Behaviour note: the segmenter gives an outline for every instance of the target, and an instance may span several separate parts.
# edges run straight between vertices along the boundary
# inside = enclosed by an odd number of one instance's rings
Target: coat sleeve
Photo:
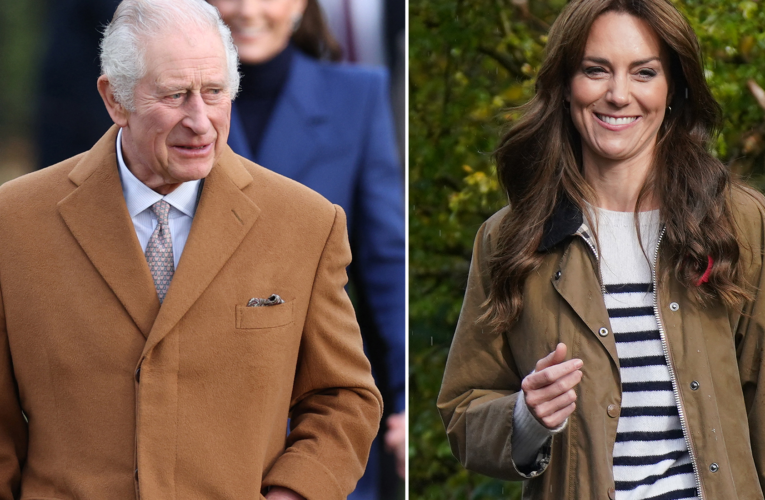
[[[336,215],[318,265],[305,322],[291,400],[290,427],[286,450],[265,476],[262,486],[284,486],[311,500],[341,500],[351,493],[364,470],[372,441],[377,433],[382,412],[382,400],[372,378],[369,363],[364,354],[361,338],[353,309],[344,288],[347,281],[346,269],[351,259],[344,212],[336,205]]]
[[[745,399],[752,452],[761,488],[765,489],[765,358],[763,351],[765,344],[765,294],[762,289],[765,284],[765,266],[762,262],[765,258],[765,200],[761,194],[748,190],[743,197],[747,202],[741,216],[736,217],[740,232],[747,236],[742,247],[742,266],[753,295],[752,300],[746,304],[742,314],[737,316],[736,338],[739,374]]]
[[[15,380],[7,330],[2,293],[0,289],[0,500],[12,500],[19,497],[21,469],[26,457],[28,435],[26,422],[20,405],[18,388]]]
[[[491,222],[498,223],[503,210],[482,226],[476,238],[465,297],[455,334],[452,342],[438,399],[438,406],[453,453],[467,469],[504,480],[521,480],[537,476],[545,470],[550,459],[550,442],[543,446],[534,469],[520,471],[512,459],[513,414],[519,393],[522,377],[519,373],[504,334],[491,329],[479,319],[484,310],[483,305],[488,295],[490,284],[488,261],[491,254],[491,237],[487,227]]]
[[[364,135],[363,149],[360,158],[359,179],[354,197],[354,226],[351,230],[354,261],[351,270],[361,287],[359,291],[368,305],[376,328],[384,344],[387,382],[389,389],[395,398],[393,412],[400,412],[405,410],[405,260],[404,213],[402,170],[397,158],[394,130],[389,104],[388,80],[384,72],[370,74],[370,90],[367,94],[365,113],[367,128]]]

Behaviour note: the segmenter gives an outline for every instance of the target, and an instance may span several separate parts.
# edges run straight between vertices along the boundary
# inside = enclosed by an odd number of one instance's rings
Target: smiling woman
[[[638,187],[644,183],[654,156],[657,136],[670,100],[669,56],[656,32],[643,20],[621,12],[609,12],[596,19],[592,26],[580,67],[575,70],[565,97],[570,104],[572,121],[582,137],[582,161],[585,178],[598,196],[598,206],[616,211],[631,211],[635,205]],[[648,206],[657,207],[656,201],[652,201]]]
[[[453,451],[467,468],[503,479],[526,480],[524,498],[542,499],[602,497],[614,499],[762,498],[764,431],[760,423],[765,409],[756,379],[764,367],[760,346],[765,340],[765,299],[756,292],[764,278],[762,260],[765,198],[732,180],[727,168],[707,151],[720,123],[720,110],[706,83],[697,39],[687,22],[668,0],[573,0],[550,28],[547,56],[539,72],[535,97],[521,109],[522,116],[504,137],[496,153],[499,180],[511,203],[483,225],[477,235],[465,299],[444,375],[438,402]]]

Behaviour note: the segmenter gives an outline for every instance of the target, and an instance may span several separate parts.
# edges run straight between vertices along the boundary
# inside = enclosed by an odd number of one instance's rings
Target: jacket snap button
[[[136,468],[134,472],[134,476],[136,483],[138,480],[138,469]]]
[[[554,278],[556,280],[560,279],[561,275],[562,274],[560,270],[559,270],[555,273]]]
[[[619,409],[618,405],[614,404],[610,404],[607,408],[607,412],[610,417],[615,418],[619,416]]]
[[[599,329],[599,332],[598,332],[601,337],[605,337],[607,336],[609,332],[607,328],[603,327]]]
[[[615,492],[615,488],[612,487],[608,489],[608,498],[611,500],[615,500],[616,496]]]
[[[698,390],[700,386],[699,382],[695,381],[691,381],[690,388],[694,391]]]
[[[670,309],[673,311],[678,311],[679,309],[679,304],[675,302],[672,302],[670,305]]]
[[[719,465],[716,463],[712,463],[709,468],[711,472],[715,473],[716,472],[719,470]]]

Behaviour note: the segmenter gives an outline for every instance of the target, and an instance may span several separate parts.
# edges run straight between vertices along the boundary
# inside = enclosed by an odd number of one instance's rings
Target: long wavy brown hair
[[[527,276],[541,264],[544,255],[537,250],[555,206],[565,199],[579,208],[594,228],[585,206],[595,204],[595,194],[583,176],[581,136],[576,129],[564,101],[565,92],[583,57],[590,29],[596,18],[607,12],[622,12],[643,20],[652,27],[662,41],[670,57],[671,108],[660,128],[652,166],[638,197],[635,213],[649,196],[659,203],[661,219],[666,228],[661,247],[672,257],[663,261],[663,277],[672,274],[703,303],[717,297],[731,307],[746,296],[739,268],[739,248],[729,201],[729,191],[733,182],[727,167],[711,155],[707,147],[721,125],[721,110],[705,81],[700,47],[694,32],[684,17],[666,0],[573,0],[563,11],[550,29],[546,57],[537,77],[535,97],[521,108],[521,117],[503,137],[495,153],[499,180],[508,197],[512,209],[501,222],[496,250],[490,261],[491,285],[485,317],[493,326],[506,331],[520,314],[523,304],[523,287]],[[708,266],[709,256],[714,262],[707,284],[696,286]]]

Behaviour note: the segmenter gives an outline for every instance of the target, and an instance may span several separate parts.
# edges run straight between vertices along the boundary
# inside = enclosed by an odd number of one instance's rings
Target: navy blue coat
[[[402,169],[398,160],[388,94],[388,79],[386,70],[319,62],[295,50],[288,78],[273,111],[257,152],[251,151],[234,102],[228,143],[235,152],[267,168],[300,182],[318,192],[346,211],[354,262],[350,270],[355,290],[369,307],[364,307],[384,344],[385,353],[385,384],[395,396],[394,411],[403,411],[405,406],[405,253]]]

